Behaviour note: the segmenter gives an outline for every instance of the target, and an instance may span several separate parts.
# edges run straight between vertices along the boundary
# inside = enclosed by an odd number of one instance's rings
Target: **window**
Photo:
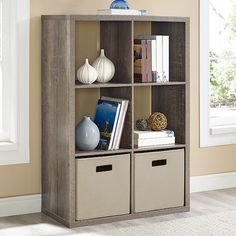
[[[219,0],[201,0],[200,3],[200,80],[201,114],[200,118],[201,125],[200,146],[208,146],[230,144],[236,143],[236,0],[227,0],[223,1]]]
[[[29,162],[29,111],[28,99],[29,93],[29,0],[0,0],[0,165],[24,163]]]
[[[10,142],[13,143],[15,142],[15,129],[12,127],[14,124],[14,121],[11,119],[16,115],[13,114],[14,110],[14,106],[12,94],[14,89],[11,90],[11,82],[13,82],[14,76],[10,68],[13,66],[13,58],[11,58],[13,47],[13,41],[11,37],[10,30],[11,25],[9,12],[10,10],[10,1],[8,2],[5,0],[1,0],[0,4],[1,16],[1,23],[0,36],[1,40],[0,45],[0,53],[1,51],[0,58],[1,62],[0,75],[1,83],[0,81],[1,102],[0,100],[1,105],[0,118],[0,141],[5,143],[4,144],[5,145]],[[1,147],[2,149],[4,143],[1,143]],[[11,132],[11,126],[12,130]]]
[[[3,80],[2,82],[2,0],[0,2],[0,141],[4,140],[3,139],[3,110],[2,112],[3,108],[3,104],[2,99],[3,101],[2,95],[3,91],[2,84]]]

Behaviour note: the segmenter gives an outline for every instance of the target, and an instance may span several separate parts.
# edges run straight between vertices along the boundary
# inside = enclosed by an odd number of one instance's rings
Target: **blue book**
[[[98,102],[95,115],[94,122],[98,127],[100,132],[100,140],[97,148],[103,150],[111,150],[115,132],[117,125],[117,121],[119,116],[120,108],[121,106],[119,102],[102,100],[103,99],[99,99]]]

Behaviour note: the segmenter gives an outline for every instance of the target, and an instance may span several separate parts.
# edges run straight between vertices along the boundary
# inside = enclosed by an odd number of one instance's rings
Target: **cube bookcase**
[[[189,18],[179,17],[130,16],[68,15],[47,15],[42,17],[42,211],[67,226],[72,227],[167,214],[188,211],[189,207]],[[75,144],[75,126],[83,116],[94,117],[97,102],[101,95],[129,100],[120,149],[108,151],[103,150],[83,151],[77,150]],[[169,35],[169,82],[161,83],[136,83],[134,79],[133,50],[134,38],[140,35]],[[136,119],[148,117],[151,113],[157,111],[164,113],[168,120],[168,128],[175,132],[176,141],[175,145],[155,146],[139,148],[134,145],[134,133]],[[116,71],[113,79],[107,83],[95,83],[88,85],[79,83],[76,78],[76,71],[82,65],[87,57],[91,63],[98,56],[101,48],[105,50],[106,56],[114,63]]]

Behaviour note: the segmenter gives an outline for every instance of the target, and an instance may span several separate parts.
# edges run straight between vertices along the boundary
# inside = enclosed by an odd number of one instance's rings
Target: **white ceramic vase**
[[[97,146],[99,142],[100,138],[100,134],[99,130],[97,126],[90,118],[85,116],[81,121],[76,127],[75,132],[75,136],[76,140],[75,140],[77,148],[79,148],[79,150],[89,151],[94,150]]]
[[[98,82],[103,83],[109,82],[113,77],[115,73],[115,67],[111,60],[106,57],[104,51],[104,49],[101,49],[101,53],[99,57],[94,61],[92,65],[96,70],[98,75],[97,80]]]
[[[98,75],[96,69],[91,66],[88,61],[88,58],[85,59],[85,64],[78,69],[77,74],[77,78],[79,81],[80,82],[84,84],[91,84],[96,81]]]

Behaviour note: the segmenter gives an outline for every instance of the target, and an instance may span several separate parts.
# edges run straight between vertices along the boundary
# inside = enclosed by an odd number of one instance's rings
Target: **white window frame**
[[[223,145],[236,144],[236,126],[232,126],[210,127],[210,82],[209,77],[210,79],[209,62],[209,0],[200,0],[200,60],[200,147],[214,146]]]
[[[3,0],[3,14],[7,14],[3,23],[3,48],[5,57],[3,59],[3,82],[8,81],[4,85],[3,99],[5,102],[5,108],[3,104],[3,111],[7,114],[7,133],[6,140],[2,140],[0,143],[0,165],[4,165],[29,163],[29,30],[30,8],[30,0]],[[4,81],[4,76],[7,76],[7,80]]]

